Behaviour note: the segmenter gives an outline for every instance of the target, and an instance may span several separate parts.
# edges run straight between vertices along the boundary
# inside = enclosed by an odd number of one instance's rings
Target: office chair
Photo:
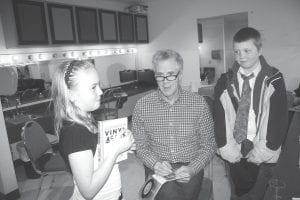
[[[35,121],[27,121],[23,127],[22,134],[21,134],[25,149],[28,156],[32,165],[32,167],[36,174],[41,175],[41,180],[38,195],[39,196],[43,183],[44,177],[48,175],[53,175],[50,187],[50,189],[55,181],[55,175],[63,172],[67,169],[64,161],[60,154],[53,151],[51,144],[43,128]],[[51,141],[53,143],[55,142]]]
[[[111,98],[111,101],[103,104],[104,105],[95,111],[93,111],[93,114],[96,121],[100,121],[104,120],[115,119],[119,117],[119,109],[122,109],[123,105],[127,100],[128,95],[120,88],[113,88],[105,91],[102,96],[103,99],[107,98]]]
[[[203,96],[209,96],[213,98],[215,97],[213,97],[214,95],[214,86],[210,85],[205,85],[203,86],[198,89],[198,94],[202,95]]]
[[[27,90],[23,91],[20,97],[20,101],[23,102],[28,102],[33,100],[37,98],[38,94],[37,93],[34,89],[25,89]]]

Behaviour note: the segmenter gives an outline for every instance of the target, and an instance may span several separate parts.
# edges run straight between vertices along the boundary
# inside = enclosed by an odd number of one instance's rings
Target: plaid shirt
[[[205,99],[199,95],[186,91],[180,89],[179,96],[173,105],[164,100],[160,91],[159,90],[149,94],[139,100],[135,107],[133,115],[133,132],[137,148],[137,153],[138,155],[146,166],[152,169],[156,162],[165,160],[174,163],[180,162],[189,163],[189,165],[197,174],[210,161],[214,154],[216,147],[214,135],[214,126],[212,117]]]

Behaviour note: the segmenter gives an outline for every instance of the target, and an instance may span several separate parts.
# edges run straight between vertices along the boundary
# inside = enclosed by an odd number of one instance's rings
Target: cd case
[[[141,200],[154,200],[155,197],[164,183],[167,183],[165,182],[176,180],[175,174],[173,173],[165,177],[155,174],[153,174],[143,185],[140,190],[140,194]]]

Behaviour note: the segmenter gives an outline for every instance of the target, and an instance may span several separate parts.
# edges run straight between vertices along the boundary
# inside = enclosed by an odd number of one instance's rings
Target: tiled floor
[[[48,176],[44,177],[42,184],[40,193],[38,189],[41,183],[41,179],[27,179],[23,167],[17,167],[16,172],[18,181],[19,189],[21,193],[21,198],[18,200],[33,200],[37,199],[42,200],[66,200],[71,195],[72,191],[72,179],[69,173],[64,173],[54,176]],[[126,200],[139,200],[138,193],[140,188],[144,181],[144,171],[140,161],[136,158],[134,154],[130,154],[128,160],[124,161],[120,163],[120,169],[122,177],[122,189],[124,196]],[[230,192],[228,180],[224,168],[223,161],[217,157],[215,157],[212,162],[213,162],[213,168],[212,172],[213,182],[214,200],[229,200]]]

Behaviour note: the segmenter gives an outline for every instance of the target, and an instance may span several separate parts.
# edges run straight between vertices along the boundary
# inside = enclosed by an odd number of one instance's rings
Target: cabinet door
[[[75,38],[75,31],[74,20],[73,7],[68,5],[56,4],[52,3],[48,3],[47,6],[48,6],[48,10],[50,26],[52,42],[54,44],[66,44],[75,43],[76,39]]]
[[[136,42],[139,43],[147,43],[149,42],[148,29],[148,23],[147,16],[145,15],[136,15],[134,16],[135,30]]]
[[[77,30],[79,43],[98,43],[99,41],[98,27],[97,16],[97,10],[95,9],[90,8],[76,7],[75,9],[77,25]]]
[[[118,12],[118,18],[119,32],[120,42],[123,43],[131,43],[135,41],[134,36],[134,30],[133,19],[133,15],[128,13]]]
[[[103,10],[99,10],[99,21],[100,27],[101,39],[102,43],[116,43],[118,42],[117,25],[117,18],[116,13],[115,11]]]
[[[46,23],[45,17],[44,4],[43,2],[39,2],[23,0],[14,0],[13,3],[14,12],[17,31],[18,37],[18,43],[22,45],[25,44],[48,44],[48,39]]]

